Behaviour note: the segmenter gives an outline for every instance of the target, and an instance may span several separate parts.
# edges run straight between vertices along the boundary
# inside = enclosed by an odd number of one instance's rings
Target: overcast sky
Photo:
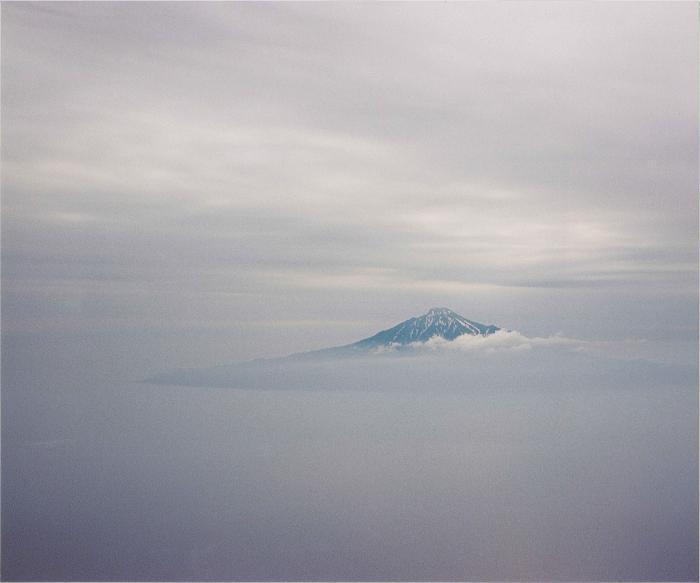
[[[100,337],[106,351],[121,349],[148,369],[206,365],[351,342],[442,304],[472,319],[539,335],[557,333],[592,339],[682,339],[694,345],[697,328],[697,60],[697,7],[695,3],[557,3],[304,4],[286,3],[4,3],[2,7],[2,259],[3,333],[88,342]]]

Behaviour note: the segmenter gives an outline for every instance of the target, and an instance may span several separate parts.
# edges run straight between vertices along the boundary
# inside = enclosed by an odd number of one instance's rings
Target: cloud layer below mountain
[[[436,336],[421,345],[415,345],[417,349],[432,351],[461,351],[465,352],[480,351],[487,353],[503,351],[515,351],[530,350],[534,348],[554,348],[574,350],[579,350],[589,345],[586,341],[569,338],[562,335],[556,335],[548,337],[529,337],[516,331],[499,330],[495,333],[484,336],[480,335],[476,336],[465,334],[451,341]]]
[[[149,380],[154,383],[270,390],[366,390],[377,391],[396,390],[437,392],[470,390],[475,387],[490,388],[497,392],[518,386],[555,387],[565,385],[569,389],[586,390],[589,386],[626,387],[631,383],[649,387],[680,384],[692,385],[698,366],[651,360],[640,357],[639,342],[592,342],[557,336],[532,338],[514,331],[500,331],[489,336],[462,336],[451,342],[436,337],[426,342],[364,351],[344,350],[293,355],[285,358],[267,359],[214,367],[177,370],[156,375]]]

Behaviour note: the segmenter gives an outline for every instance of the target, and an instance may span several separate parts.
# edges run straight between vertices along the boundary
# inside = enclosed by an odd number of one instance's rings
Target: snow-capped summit
[[[352,347],[365,349],[384,346],[405,345],[417,342],[424,342],[434,337],[439,337],[451,341],[458,337],[466,334],[475,336],[479,335],[487,336],[501,329],[494,325],[486,325],[467,319],[448,308],[440,307],[433,307],[425,314],[405,321],[392,328],[380,332],[373,336],[354,343]]]

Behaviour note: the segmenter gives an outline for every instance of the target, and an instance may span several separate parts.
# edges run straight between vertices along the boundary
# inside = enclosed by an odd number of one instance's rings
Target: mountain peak
[[[483,336],[489,335],[499,330],[498,326],[486,325],[467,319],[446,307],[434,307],[429,309],[427,313],[417,317],[411,318],[389,329],[355,343],[353,347],[365,349],[398,345],[402,346],[416,342],[425,342],[436,336],[450,341],[462,335]]]
[[[428,311],[426,315],[436,315],[440,314],[453,315],[457,315],[456,313],[448,308],[442,307],[433,307],[428,310]]]

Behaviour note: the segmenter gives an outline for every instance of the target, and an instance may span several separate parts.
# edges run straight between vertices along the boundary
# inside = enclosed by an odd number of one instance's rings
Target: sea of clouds
[[[436,337],[426,342],[382,347],[370,352],[347,351],[308,353],[275,359],[267,359],[208,368],[178,370],[164,373],[152,378],[150,382],[165,384],[260,389],[346,390],[467,391],[476,387],[497,390],[529,386],[542,387],[607,387],[672,385],[692,383],[697,374],[697,366],[658,362],[640,357],[637,348],[644,343],[634,340],[613,342],[576,339],[557,334],[545,337],[531,337],[515,331],[500,331],[488,336],[462,336],[452,341]]]

